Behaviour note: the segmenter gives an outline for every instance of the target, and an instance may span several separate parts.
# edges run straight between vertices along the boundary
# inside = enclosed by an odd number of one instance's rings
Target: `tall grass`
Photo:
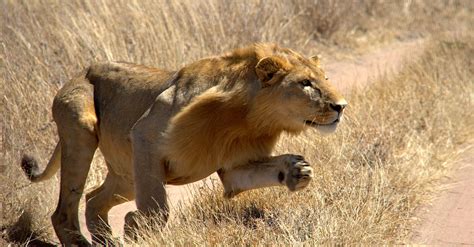
[[[30,186],[19,169],[19,158],[23,152],[36,154],[41,164],[45,164],[57,139],[55,126],[51,118],[50,108],[55,92],[70,78],[93,61],[122,60],[172,69],[202,57],[256,41],[268,41],[292,48],[307,54],[324,54],[333,56],[344,56],[359,48],[370,47],[393,39],[437,33],[454,29],[461,30],[472,25],[473,2],[468,0],[446,1],[403,1],[388,2],[380,0],[314,1],[305,0],[263,1],[192,1],[188,0],[172,1],[71,1],[43,0],[25,1],[3,0],[0,4],[0,87],[2,93],[1,106],[2,114],[0,172],[0,226],[4,240],[21,242],[33,237],[37,237],[50,240],[54,238],[49,220],[57,199],[58,179]],[[316,155],[323,144],[312,139],[302,138],[288,149]],[[101,159],[95,159],[88,183],[88,188],[96,186],[105,175]],[[240,203],[250,202],[246,195]],[[331,184],[321,185],[330,188]]]
[[[395,78],[381,78],[365,89],[351,94],[346,120],[334,136],[323,137],[309,130],[303,138],[284,137],[281,141],[277,153],[303,153],[315,169],[315,177],[309,188],[297,193],[289,193],[283,188],[275,188],[244,193],[232,200],[223,199],[221,186],[217,184],[199,192],[195,201],[187,206],[175,209],[175,216],[162,231],[148,225],[141,228],[142,237],[136,245],[183,245],[192,244],[253,245],[258,243],[271,245],[318,244],[343,244],[362,243],[366,244],[403,243],[409,239],[411,226],[417,221],[413,218],[416,209],[430,198],[437,182],[452,169],[461,143],[473,138],[474,116],[467,110],[474,106],[474,90],[472,58],[474,54],[474,46],[471,36],[458,39],[447,38],[433,41],[419,60],[409,62]]]

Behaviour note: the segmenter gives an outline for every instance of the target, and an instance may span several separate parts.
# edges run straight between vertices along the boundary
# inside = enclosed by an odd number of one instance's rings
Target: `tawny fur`
[[[294,51],[271,44],[256,44],[224,55],[202,59],[186,66],[177,71],[169,71],[126,63],[110,63],[94,64],[68,83],[58,92],[53,104],[53,116],[58,128],[60,141],[48,166],[42,174],[36,171],[35,162],[26,156],[22,166],[32,181],[43,180],[50,177],[61,166],[62,177],[60,202],[52,218],[56,232],[62,243],[87,244],[83,236],[72,232],[78,232],[77,208],[94,152],[98,146],[105,157],[109,173],[103,185],[87,195],[86,219],[88,227],[97,243],[104,240],[97,234],[99,222],[106,221],[110,208],[127,200],[136,199],[138,209],[143,212],[150,210],[168,211],[164,184],[184,184],[196,181],[218,171],[226,191],[226,196],[233,196],[245,190],[274,185],[285,185],[291,190],[305,188],[312,175],[312,169],[299,155],[270,156],[281,132],[299,133],[310,125],[318,129],[332,131],[336,128],[346,102],[327,80],[324,72],[320,67],[318,57],[306,58]]]

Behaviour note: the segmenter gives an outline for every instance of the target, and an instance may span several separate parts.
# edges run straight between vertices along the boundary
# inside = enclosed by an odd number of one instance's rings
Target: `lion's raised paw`
[[[299,155],[288,155],[286,163],[287,169],[286,173],[283,178],[280,177],[281,180],[284,180],[285,185],[286,184],[290,191],[296,191],[307,187],[313,176],[313,170],[310,166],[308,162],[304,160],[304,157]]]

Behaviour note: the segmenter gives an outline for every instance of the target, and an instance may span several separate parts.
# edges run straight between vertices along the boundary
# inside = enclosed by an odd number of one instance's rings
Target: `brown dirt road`
[[[342,61],[329,61],[323,66],[326,70],[328,76],[333,83],[344,92],[348,92],[351,88],[365,85],[374,79],[381,75],[395,73],[400,69],[405,58],[415,57],[421,53],[423,46],[423,40],[412,40],[410,41],[401,41],[393,43],[356,58]],[[218,179],[214,173],[210,178],[185,186],[168,186],[168,195],[172,207],[181,201],[192,200],[193,196],[192,191],[209,183],[210,179]],[[133,201],[114,207],[109,213],[109,221],[115,234],[120,236],[123,232],[124,216],[127,212],[137,209]],[[90,236],[85,225],[84,211],[81,209],[80,216],[81,231],[90,239]]]
[[[426,207],[421,215],[422,223],[415,231],[413,239],[413,243],[428,245],[467,245],[474,246],[474,148],[472,145],[462,156],[459,162],[459,168],[452,176],[447,187],[431,205]]]

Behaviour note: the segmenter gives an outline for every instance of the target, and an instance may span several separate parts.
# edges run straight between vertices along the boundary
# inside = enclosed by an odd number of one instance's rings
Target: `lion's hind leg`
[[[60,166],[61,170],[60,185],[60,195],[57,207],[51,218],[56,233],[62,244],[68,246],[73,245],[82,246],[86,246],[90,245],[80,231],[78,215],[78,210],[79,204],[93,157],[98,145],[98,139],[96,131],[97,118],[94,107],[93,92],[93,86],[81,76],[70,81],[59,91],[54,100],[53,105],[53,116],[58,128],[61,154]]]
[[[97,146],[97,138],[89,133],[83,133],[76,136],[70,136],[66,139],[61,137],[61,173],[60,196],[57,208],[51,218],[56,233],[62,244],[87,245],[89,244],[80,231],[78,216],[78,208],[80,199],[82,195],[87,176],[93,156]]]
[[[111,208],[115,206],[134,199],[133,185],[128,181],[115,174],[110,170],[103,184],[95,190],[89,193],[86,197],[87,201],[86,206],[86,220],[88,229],[92,236],[92,242],[103,245],[107,245],[107,237],[111,235],[111,229],[108,223],[108,213]]]

